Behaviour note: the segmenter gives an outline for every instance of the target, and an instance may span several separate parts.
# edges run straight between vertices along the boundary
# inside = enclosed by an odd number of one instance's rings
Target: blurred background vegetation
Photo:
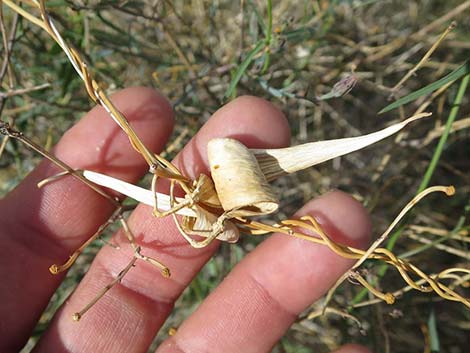
[[[438,0],[410,1],[324,1],[235,1],[105,0],[51,0],[46,3],[63,36],[79,50],[108,92],[135,85],[154,87],[164,93],[173,104],[177,124],[170,144],[164,154],[171,159],[220,105],[241,94],[251,94],[266,98],[283,110],[290,121],[293,144],[352,136],[374,131],[411,115],[424,103],[434,116],[414,124],[403,133],[372,147],[280,180],[275,185],[281,199],[280,219],[287,217],[306,201],[335,187],[351,193],[367,207],[374,221],[374,234],[380,235],[404,205],[426,184],[454,185],[458,192],[450,199],[438,194],[428,198],[401,224],[389,245],[397,255],[410,259],[429,274],[450,267],[469,267],[470,221],[470,108],[468,90],[456,112],[455,101],[458,91],[467,88],[460,79],[433,95],[430,90],[413,101],[380,116],[376,113],[392,102],[438,80],[468,62],[470,55],[470,1]],[[311,320],[302,315],[273,352],[326,352],[344,343],[352,341],[367,344],[374,352],[467,352],[470,344],[470,311],[461,304],[445,302],[436,296],[413,292],[405,292],[393,306],[370,302],[371,297],[354,283],[346,283],[336,292],[332,306],[353,316],[354,320],[333,313]],[[3,36],[0,105],[2,120],[13,122],[18,129],[49,150],[68,128],[93,106],[80,80],[59,47],[41,29],[17,16],[4,6],[1,23]],[[155,340],[155,344],[166,338],[169,327],[178,326],[242,257],[261,240],[244,237],[237,245],[224,245],[182,296],[165,329]],[[39,156],[12,140],[5,143],[0,163],[0,190],[3,195],[18,183],[39,161]],[[43,332],[53,313],[81,278],[101,243],[97,242],[82,256],[52,300],[25,352]],[[393,292],[405,286],[394,270],[387,271],[373,262],[365,262],[365,276],[383,290]],[[395,86],[423,57],[454,19],[458,24],[441,42],[432,54],[405,83]],[[350,93],[335,96],[334,84],[347,79],[357,81]],[[436,167],[428,168],[432,159]]]

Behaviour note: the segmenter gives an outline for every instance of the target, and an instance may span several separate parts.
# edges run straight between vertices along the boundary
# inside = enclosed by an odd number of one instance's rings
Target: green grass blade
[[[451,127],[457,115],[465,93],[469,83],[470,77],[470,73],[467,74],[461,82],[446,123],[444,131],[440,138],[428,167],[415,195],[418,194],[427,188],[435,171],[449,135]],[[391,251],[394,247],[403,230],[403,226],[393,233],[387,245],[387,249]]]
[[[258,41],[257,45],[249,52],[243,61],[238,68],[231,82],[229,87],[225,93],[225,98],[230,97],[233,93],[238,83],[250,64],[253,60],[256,55],[261,51],[265,45],[265,39]]]
[[[432,353],[436,353],[440,352],[440,346],[439,337],[437,329],[437,323],[434,309],[432,309],[429,315],[428,320],[429,340],[430,350]]]
[[[410,102],[415,100],[421,96],[429,94],[443,86],[448,83],[455,81],[469,73],[470,73],[470,60],[467,60],[464,64],[446,76],[408,95],[401,98],[389,105],[382,109],[378,114],[381,114],[392,110]]]
[[[273,21],[272,12],[272,2],[271,0],[267,0],[267,27],[265,31],[265,36],[266,44],[269,45],[271,44],[272,36],[272,25]]]
[[[438,144],[429,165],[417,191],[418,194],[425,189],[429,184],[431,178],[435,170],[449,135],[451,127],[456,117],[463,99],[463,97],[468,86],[470,78],[470,73],[466,73],[468,74],[462,80],[452,107],[447,121],[445,127],[445,129],[439,140]]]

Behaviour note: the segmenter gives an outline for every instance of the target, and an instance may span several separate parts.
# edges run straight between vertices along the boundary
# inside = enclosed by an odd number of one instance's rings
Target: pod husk
[[[381,130],[368,134],[356,137],[314,142],[281,149],[251,149],[259,164],[259,167],[268,181],[273,180],[284,175],[296,172],[337,157],[356,151],[381,140],[397,132],[413,121],[431,115],[430,113],[423,113],[410,117],[410,118]]]
[[[217,216],[200,207],[195,206],[193,209],[197,216],[195,217],[191,217],[187,216],[183,217],[182,227],[185,232],[189,234],[196,234],[200,236],[206,237],[213,229],[213,225],[217,222],[218,218]],[[224,221],[224,230],[217,237],[217,239],[225,242],[234,243],[238,241],[240,235],[237,227],[233,223],[228,220]]]
[[[256,159],[253,154],[248,148],[238,141],[230,138],[216,138],[208,142],[208,156],[212,178],[220,201],[223,209],[234,217],[238,217],[269,214],[276,211],[279,206],[277,198],[267,181]]]
[[[221,203],[219,199],[213,182],[211,178],[204,174],[200,174],[196,182],[201,184],[198,197],[202,203],[213,208],[221,208]]]

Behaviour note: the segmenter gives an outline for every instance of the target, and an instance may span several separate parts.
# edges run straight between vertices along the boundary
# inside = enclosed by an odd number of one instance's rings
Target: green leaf
[[[428,318],[428,323],[429,337],[430,351],[434,353],[440,352],[440,348],[439,337],[437,329],[437,323],[434,309],[432,309]]]
[[[398,100],[382,109],[378,114],[381,114],[389,111],[415,100],[421,96],[429,94],[438,89],[446,84],[457,80],[470,72],[470,60],[467,60],[464,64],[446,76],[430,84],[399,99]]]
[[[444,131],[439,140],[430,162],[421,182],[416,194],[420,193],[428,186],[433,175],[436,169],[445,146],[453,123],[458,115],[459,109],[463,100],[470,81],[470,72],[462,80],[456,96],[453,103],[449,116],[446,123]]]
[[[265,45],[265,39],[258,41],[257,45],[249,52],[243,61],[238,68],[231,82],[229,87],[225,93],[226,98],[231,96],[244,73],[253,60],[255,56]]]

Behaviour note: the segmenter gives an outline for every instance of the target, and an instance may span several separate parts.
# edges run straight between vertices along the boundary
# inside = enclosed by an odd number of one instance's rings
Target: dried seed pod
[[[413,121],[430,115],[430,113],[420,113],[404,121],[370,134],[356,137],[316,142],[280,149],[249,149],[239,142],[228,138],[220,138],[211,140],[208,144],[208,154],[212,177],[214,182],[207,176],[202,173],[193,186],[199,189],[198,200],[209,207],[217,209],[221,207],[233,217],[239,217],[266,214],[276,211],[278,207],[277,198],[267,182],[283,175],[301,170],[336,157],[358,150],[383,139],[395,133]],[[89,171],[84,171],[84,177],[97,184],[111,188],[150,206],[154,205],[154,197],[152,192],[101,174]],[[169,195],[157,194],[159,208],[166,210],[171,209]],[[195,213],[189,206],[178,210],[178,214],[195,217]],[[176,198],[177,203],[184,202],[184,199]]]
[[[217,222],[218,218],[217,216],[200,207],[196,206],[191,209],[196,213],[197,217],[191,217],[187,216],[183,217],[182,227],[185,232],[189,234],[195,234],[204,237],[208,235],[213,231],[215,223]],[[238,229],[233,223],[228,220],[224,221],[224,230],[217,237],[217,239],[231,243],[234,243],[238,241],[240,235]]]
[[[356,151],[381,140],[399,131],[412,121],[431,115],[430,113],[422,113],[411,117],[404,121],[390,126],[384,129],[369,134],[355,137],[314,142],[281,149],[255,149],[251,150],[258,161],[260,168],[266,179],[270,181],[284,175],[302,170],[331,159]]]
[[[85,170],[83,174],[87,179],[97,184],[110,188],[149,206],[154,206],[155,199],[151,191],[112,177],[91,171]],[[204,237],[210,233],[218,219],[218,216],[209,212],[201,207],[195,205],[191,207],[185,207],[176,211],[176,214],[183,215],[183,229],[189,234],[196,234]],[[208,200],[220,206],[216,195],[214,196],[215,191],[211,179],[205,175],[201,177],[201,194],[206,196],[204,203],[208,204]],[[217,236],[217,239],[229,242],[236,242],[239,237],[239,232],[237,227],[231,222],[227,220],[224,223],[224,231]],[[171,209],[170,196],[165,194],[157,193],[158,202],[159,208],[165,211]],[[176,198],[176,202],[185,202],[184,198]]]
[[[83,170],[83,176],[94,183],[117,191],[122,194],[130,197],[139,202],[153,207],[155,203],[155,197],[151,191],[112,177],[99,173],[87,170]],[[170,196],[162,193],[157,193],[158,206],[160,209],[165,211],[171,209]],[[185,207],[178,211],[178,214],[188,216],[195,216],[195,212],[190,208]],[[176,202],[183,202],[186,200],[182,198],[176,198]]]
[[[221,204],[219,199],[213,182],[211,178],[204,174],[200,174],[197,180],[196,179],[193,186],[198,187],[199,184],[199,192],[198,197],[202,203],[209,206],[213,208],[220,208]]]
[[[208,142],[208,156],[212,178],[220,201],[223,209],[234,217],[269,214],[277,210],[279,205],[277,198],[267,181],[256,159],[253,154],[248,148],[238,141],[230,138],[216,138]]]

